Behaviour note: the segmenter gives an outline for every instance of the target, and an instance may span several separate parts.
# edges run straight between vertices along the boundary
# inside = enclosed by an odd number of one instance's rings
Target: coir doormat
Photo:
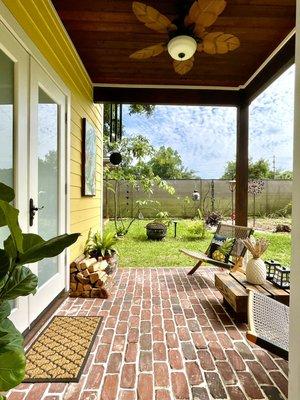
[[[41,382],[78,382],[85,365],[98,330],[102,321],[102,317],[81,317],[55,316],[37,338],[26,352],[26,356],[27,362],[24,382],[32,383]]]

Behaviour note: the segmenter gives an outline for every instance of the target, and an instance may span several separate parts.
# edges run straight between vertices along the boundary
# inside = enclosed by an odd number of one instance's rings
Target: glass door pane
[[[0,49],[0,181],[12,187],[14,183],[14,175],[13,166],[14,162],[13,139],[13,130],[14,126],[13,122],[14,118],[14,62]],[[9,233],[8,229],[4,228],[0,228],[0,248],[5,240]]]
[[[38,192],[38,206],[43,207],[38,214],[38,234],[46,240],[59,234],[59,230],[58,226],[59,216],[58,198],[59,194],[58,186],[59,182],[58,175],[58,126],[59,106],[39,87],[38,100]],[[45,283],[58,272],[58,262],[57,257],[43,260],[38,263],[38,271],[39,287]]]

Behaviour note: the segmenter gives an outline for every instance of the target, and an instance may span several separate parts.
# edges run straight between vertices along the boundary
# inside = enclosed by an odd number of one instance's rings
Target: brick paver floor
[[[147,400],[192,399],[196,400],[229,399],[235,400],[256,399],[267,399],[274,400],[287,398],[287,363],[271,355],[259,348],[249,345],[245,338],[246,324],[235,324],[222,305],[222,297],[213,285],[214,269],[205,269],[192,276],[187,276],[187,269],[175,269],[120,269],[116,278],[116,283],[112,297],[108,300],[92,299],[67,299],[57,311],[58,315],[100,315],[104,317],[99,333],[95,341],[86,366],[79,382],[67,384],[57,383],[23,384],[9,394],[9,400],[97,400]]]

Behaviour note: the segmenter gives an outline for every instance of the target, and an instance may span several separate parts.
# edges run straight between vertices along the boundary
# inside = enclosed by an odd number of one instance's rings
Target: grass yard
[[[180,253],[179,249],[184,248],[196,250],[205,251],[210,243],[212,233],[209,232],[206,239],[202,240],[190,236],[187,227],[191,222],[188,220],[179,220],[177,227],[177,238],[174,238],[174,231],[173,224],[169,227],[167,237],[162,241],[151,241],[147,239],[146,234],[145,226],[149,221],[142,220],[134,222],[128,234],[118,242],[117,247],[120,254],[120,267],[164,267],[193,266],[194,260]],[[269,246],[263,258],[266,259],[274,259],[285,265],[290,265],[291,247],[291,235],[286,233],[272,233],[259,231],[254,235],[257,237],[264,237],[270,242]],[[114,225],[111,220],[106,226],[106,230],[114,230]]]

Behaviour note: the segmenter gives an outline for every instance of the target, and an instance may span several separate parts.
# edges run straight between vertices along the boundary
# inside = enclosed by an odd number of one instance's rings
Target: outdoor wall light
[[[171,39],[168,44],[168,52],[173,59],[175,60],[182,61],[190,59],[195,53],[197,48],[197,43],[196,41],[193,37],[185,35],[180,35]]]
[[[109,157],[109,160],[111,164],[117,166],[115,165],[119,165],[122,161],[122,155],[118,152],[112,152]]]

